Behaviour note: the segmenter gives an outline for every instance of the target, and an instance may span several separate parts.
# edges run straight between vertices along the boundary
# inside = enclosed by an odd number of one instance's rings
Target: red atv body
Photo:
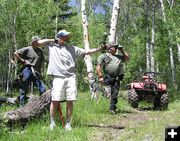
[[[133,108],[138,108],[138,102],[143,100],[151,102],[154,102],[154,109],[167,109],[168,105],[168,96],[166,84],[160,83],[155,81],[156,72],[146,72],[143,77],[142,80],[142,81],[137,82],[133,82],[128,85],[128,100],[130,104]]]

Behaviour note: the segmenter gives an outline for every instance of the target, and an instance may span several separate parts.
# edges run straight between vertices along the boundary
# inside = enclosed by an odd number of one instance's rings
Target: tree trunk
[[[14,49],[12,50],[17,51],[17,47],[16,34],[16,20],[17,14],[14,15],[13,26],[13,34],[12,32],[13,40],[13,45]],[[15,79],[17,76],[17,69],[15,69],[14,73]],[[17,13],[17,12],[16,11],[16,13]],[[16,61],[16,63],[17,63],[17,62]]]
[[[29,120],[34,119],[34,118],[39,119],[41,116],[49,106],[51,99],[51,90],[49,90],[44,93],[44,94],[39,97],[32,99],[30,97],[30,102],[28,103],[23,107],[16,110],[7,112],[1,115],[2,118],[0,120],[1,121],[7,126],[10,127],[12,127],[19,124],[21,126],[25,126]]]
[[[13,68],[10,59],[11,61],[12,51],[16,51],[17,49],[16,34],[16,17],[17,17],[16,15],[17,11],[16,11],[13,16],[12,23],[12,33],[11,31],[12,37],[12,42],[13,48],[11,48],[11,45],[9,48],[7,64],[8,62],[7,81],[6,89],[6,93],[9,93],[11,85],[10,83],[12,82],[13,73],[12,73],[13,71],[12,70]],[[14,76],[17,77],[17,71],[15,67]]]
[[[12,72],[11,68],[12,70],[11,63],[9,60],[11,59],[10,55],[11,57],[11,51],[10,50],[12,49],[9,49],[8,54],[8,61],[7,59],[8,65],[8,72],[7,77],[6,90],[6,94],[10,93],[9,92],[10,87],[9,89],[11,80],[12,76],[11,78],[12,73],[11,70]]]
[[[176,87],[175,71],[174,57],[173,56],[172,43],[173,43],[171,35],[171,31],[168,30],[168,34],[170,38],[170,42],[169,40],[170,44],[169,47],[170,61],[171,70],[172,80],[173,86]],[[164,10],[165,12],[164,7],[164,5],[163,0],[159,0],[162,12],[163,20],[165,23],[166,21],[166,16]],[[172,4],[173,6],[173,1]]]
[[[109,38],[109,42],[116,42],[116,36],[117,26],[118,20],[120,9],[120,0],[114,0],[113,9],[112,14],[110,27]]]
[[[89,43],[88,28],[88,22],[85,7],[86,9],[85,3],[86,5],[86,0],[81,0],[81,8],[82,20],[83,30],[83,34],[85,49],[88,50],[89,50]],[[92,100],[93,98],[97,98],[97,94],[93,91],[93,84],[97,82],[95,82],[95,77],[93,71],[94,73],[93,68],[93,67],[90,55],[86,55],[84,59],[86,64],[87,69],[88,79],[90,86],[90,91]]]
[[[155,67],[154,60],[154,53],[155,39],[155,0],[153,0],[152,15],[152,24],[151,35],[152,33],[151,38],[150,53],[150,65],[151,63],[150,67],[150,71],[154,72],[155,71],[154,67],[155,69],[154,65]]]
[[[145,33],[146,35],[146,71],[150,71],[150,53],[149,38],[149,26],[148,22],[149,12],[149,5],[148,0],[146,0],[146,12],[145,16],[146,22],[146,29]]]
[[[180,63],[180,44],[177,44],[178,50],[178,60]]]
[[[171,10],[174,4],[174,0],[167,0],[168,3],[170,7]]]

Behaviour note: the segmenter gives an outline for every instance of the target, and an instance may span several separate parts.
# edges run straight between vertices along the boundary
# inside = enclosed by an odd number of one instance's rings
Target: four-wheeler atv
[[[138,108],[138,102],[142,101],[143,100],[151,102],[154,102],[154,109],[159,110],[157,109],[166,110],[168,106],[168,95],[167,91],[166,84],[159,83],[155,81],[155,76],[158,74],[154,72],[145,72],[141,82],[133,82],[129,84],[128,85],[128,100],[132,108]]]

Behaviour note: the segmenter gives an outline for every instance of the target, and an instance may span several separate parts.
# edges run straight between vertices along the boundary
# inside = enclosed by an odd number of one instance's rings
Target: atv
[[[128,85],[128,101],[132,108],[138,108],[138,102],[143,101],[153,102],[154,104],[154,109],[157,110],[166,110],[168,107],[168,96],[166,84],[161,84],[163,83],[156,82],[155,78],[157,75],[157,73],[153,72],[145,72],[143,76],[141,81],[137,82],[133,82],[129,84]]]

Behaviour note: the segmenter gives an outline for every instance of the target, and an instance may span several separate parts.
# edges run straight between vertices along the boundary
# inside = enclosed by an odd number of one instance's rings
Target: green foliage
[[[74,6],[70,7],[67,0],[26,0],[2,0],[0,3],[0,52],[2,64],[7,67],[0,68],[0,72],[5,75],[7,75],[3,73],[7,72],[9,55],[12,54],[15,49],[15,42],[16,41],[17,48],[21,48],[30,44],[31,37],[34,35],[38,35],[43,38],[54,38],[56,30],[62,29],[66,29],[71,32],[71,39],[70,44],[84,48],[82,22],[80,11],[80,7]],[[119,19],[117,29],[118,42],[123,45],[125,49],[130,55],[130,60],[125,65],[125,78],[123,84],[125,85],[136,78],[138,76],[146,71],[146,35],[150,36],[148,40],[150,44],[152,20],[152,2],[149,0],[149,18],[146,17],[146,13],[145,1],[139,0],[129,0],[121,2]],[[155,27],[155,46],[154,51],[155,65],[155,69],[162,73],[162,81],[166,82],[171,88],[172,84],[172,80],[169,51],[169,46],[172,46],[174,58],[177,85],[180,84],[178,79],[179,75],[179,63],[177,59],[177,45],[180,41],[180,31],[179,24],[180,20],[179,13],[179,5],[175,2],[171,9],[167,2],[164,2],[166,18],[166,23],[163,19],[159,3],[156,3],[155,12],[156,12]],[[113,3],[106,0],[100,1],[94,0],[96,1],[87,1],[87,7],[88,25],[90,48],[94,48],[99,47],[102,43],[104,32],[109,32],[109,28]],[[78,85],[81,90],[88,88],[84,79],[86,79],[86,68],[83,60],[78,61],[77,69],[78,81]],[[43,75],[46,81],[50,84],[50,79],[46,74],[48,59],[48,51],[46,51],[46,63],[43,69],[44,70]],[[95,67],[97,58],[99,53],[92,56],[93,67]],[[146,30],[148,24],[150,33],[146,34]],[[96,13],[97,8],[101,9],[100,13]],[[58,22],[56,26],[56,17],[58,17]],[[76,2],[80,5],[80,0]],[[80,76],[84,76],[82,80]],[[14,34],[16,39],[14,41]]]

